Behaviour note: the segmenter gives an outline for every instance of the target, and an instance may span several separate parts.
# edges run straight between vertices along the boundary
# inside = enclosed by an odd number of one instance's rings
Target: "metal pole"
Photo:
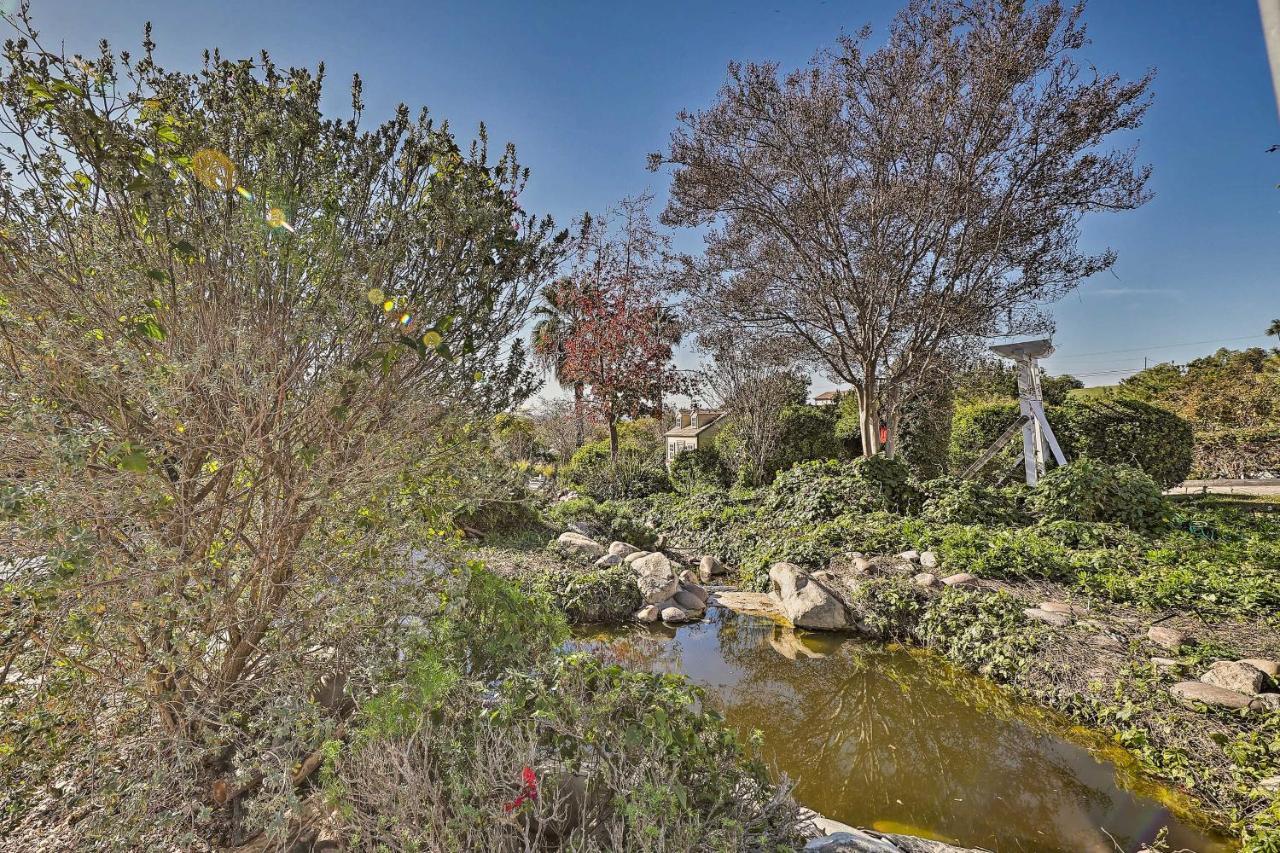
[[[1280,111],[1280,0],[1259,0],[1259,5],[1263,32],[1268,52],[1274,90],[1277,101],[1277,107]]]

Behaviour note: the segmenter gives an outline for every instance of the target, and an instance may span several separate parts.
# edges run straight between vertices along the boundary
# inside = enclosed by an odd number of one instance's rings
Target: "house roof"
[[[700,418],[710,416],[711,419],[697,427],[680,427],[674,428],[665,432],[664,436],[668,438],[675,437],[695,437],[720,422],[723,412],[709,411],[702,411],[698,413]]]
[[[832,390],[834,391],[827,391],[817,395],[814,400],[834,400],[839,398],[841,392]]]

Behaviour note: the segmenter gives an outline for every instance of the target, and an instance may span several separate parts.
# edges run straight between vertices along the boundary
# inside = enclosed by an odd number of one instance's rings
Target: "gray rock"
[[[726,572],[725,568],[719,559],[711,555],[705,555],[700,558],[698,569],[698,574],[701,580],[705,582],[711,582],[714,577],[724,575]]]
[[[1251,665],[1242,661],[1218,661],[1213,664],[1208,671],[1202,674],[1200,680],[1204,683],[1251,695],[1261,692],[1267,681],[1265,674]]]
[[[922,568],[929,569],[934,569],[941,563],[936,552],[930,551],[925,551],[920,553],[919,562]]]
[[[678,589],[679,584],[668,558],[660,553],[653,553],[634,561],[633,566],[637,573],[637,585],[645,602],[655,604],[671,598]]]
[[[594,532],[584,523],[575,521],[568,524],[566,529],[569,531],[580,535],[586,538],[591,538]]]
[[[1258,787],[1269,792],[1280,792],[1280,775],[1279,775],[1261,779],[1258,784]]]
[[[914,836],[875,832],[855,829],[850,828],[809,840],[803,849],[806,853],[986,853],[980,849],[955,847],[951,845]]]
[[[653,552],[641,551],[637,551],[632,553],[631,553],[624,556],[622,561],[624,565],[632,565],[635,561],[651,554]]]
[[[702,613],[705,609],[705,599],[701,599],[685,589],[680,589],[674,594],[673,599],[676,605],[682,609],[690,613]]]
[[[639,552],[639,549],[627,543],[619,541],[614,541],[609,545],[607,553],[611,555],[617,555],[620,559],[625,557],[630,554]]]
[[[1090,643],[1100,648],[1118,650],[1124,647],[1124,642],[1119,638],[1112,634],[1105,631],[1101,631],[1092,635],[1089,639]]]
[[[1254,667],[1262,672],[1270,678],[1274,680],[1280,679],[1280,662],[1272,660],[1256,658],[1248,658],[1241,661]]]
[[[1185,706],[1194,708],[1197,704],[1234,709],[1247,708],[1252,700],[1251,696],[1221,687],[1197,681],[1187,681],[1174,684],[1170,689],[1170,693],[1176,701]]]
[[[622,563],[623,557],[617,554],[607,553],[595,561],[593,565],[600,567],[610,567],[618,565]]]
[[[1164,657],[1151,657],[1150,661],[1152,665],[1160,669],[1180,669],[1182,666],[1181,662],[1174,658]]]
[[[681,583],[681,590],[695,597],[701,602],[705,604],[709,596],[708,591],[699,584],[685,581],[682,576]]]
[[[599,558],[605,554],[605,548],[598,543],[583,534],[570,530],[560,535],[556,541],[562,549],[591,559]]]
[[[914,575],[913,580],[917,586],[931,588],[940,586],[941,582],[934,573],[925,572]]]
[[[1055,627],[1065,627],[1071,624],[1071,616],[1067,613],[1048,611],[1041,608],[1027,608],[1023,610],[1024,615],[1029,619],[1042,622]]]
[[[958,573],[942,578],[942,583],[948,586],[958,586],[967,587],[976,586],[980,580],[977,576],[970,573]]]
[[[921,554],[916,550],[912,549],[903,552],[898,555],[899,559],[913,563],[921,563]]]
[[[1253,698],[1249,705],[1250,710],[1257,712],[1269,712],[1280,711],[1280,693],[1261,693]]]
[[[770,570],[771,592],[778,601],[783,613],[794,626],[819,630],[841,630],[848,626],[847,614],[841,602],[809,577],[800,567],[789,563],[775,563]]]
[[[1179,651],[1186,641],[1185,633],[1172,628],[1157,625],[1149,628],[1147,635],[1148,640],[1164,648],[1175,652]]]
[[[644,623],[652,623],[658,621],[661,614],[660,610],[656,605],[650,604],[637,611],[635,615],[636,619]]]
[[[662,620],[667,623],[682,623],[690,621],[690,617],[688,613],[679,607],[673,605],[662,609],[660,615]]]

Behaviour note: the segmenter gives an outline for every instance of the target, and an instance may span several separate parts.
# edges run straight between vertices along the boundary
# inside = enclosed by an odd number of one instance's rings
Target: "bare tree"
[[[808,380],[785,366],[787,360],[777,348],[765,343],[751,343],[728,333],[717,338],[699,340],[701,345],[711,358],[699,371],[699,386],[711,393],[726,411],[738,440],[734,445],[733,458],[726,460],[750,483],[759,485],[770,473],[770,461],[780,452],[783,433],[782,410],[790,402],[803,401]]]
[[[707,228],[704,258],[686,260],[685,285],[705,323],[799,344],[811,366],[853,386],[858,397],[864,454],[879,452],[879,422],[894,415],[937,364],[937,354],[969,339],[1044,331],[1050,326],[1039,308],[1115,262],[1113,251],[1090,255],[1078,249],[1079,224],[1086,211],[1133,209],[1146,201],[1149,168],[1135,164],[1135,148],[1103,148],[1113,134],[1138,127],[1147,108],[1150,74],[1134,82],[1081,69],[1073,57],[1086,42],[1081,5],[1068,9],[1060,3],[1006,3],[999,0],[913,0],[897,17],[883,46],[867,53],[868,29],[815,56],[808,68],[782,76],[775,64],[730,65],[728,81],[709,110],[681,114],[667,154],[652,154],[650,166],[675,165],[671,198],[662,218],[669,224]]]

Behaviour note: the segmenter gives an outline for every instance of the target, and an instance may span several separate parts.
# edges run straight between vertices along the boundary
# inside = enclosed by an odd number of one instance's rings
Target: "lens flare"
[[[422,338],[423,344],[428,347],[434,348],[440,345],[442,341],[442,336],[437,332],[433,330],[424,334]]]
[[[240,196],[247,200],[252,201],[254,198],[253,194],[248,190],[241,186],[237,186],[236,191]]]
[[[214,149],[202,149],[193,156],[191,168],[198,181],[209,189],[223,191],[239,190],[235,183],[235,166],[226,154]]]
[[[406,312],[400,315],[399,321],[401,325],[408,325],[412,319],[410,314]]]
[[[272,228],[283,228],[291,233],[295,233],[293,227],[287,222],[283,210],[277,207],[271,207],[266,214],[266,222]]]
[[[367,296],[369,302],[374,305],[380,305],[384,300],[384,294],[382,290],[378,288],[373,288],[368,291]]]

